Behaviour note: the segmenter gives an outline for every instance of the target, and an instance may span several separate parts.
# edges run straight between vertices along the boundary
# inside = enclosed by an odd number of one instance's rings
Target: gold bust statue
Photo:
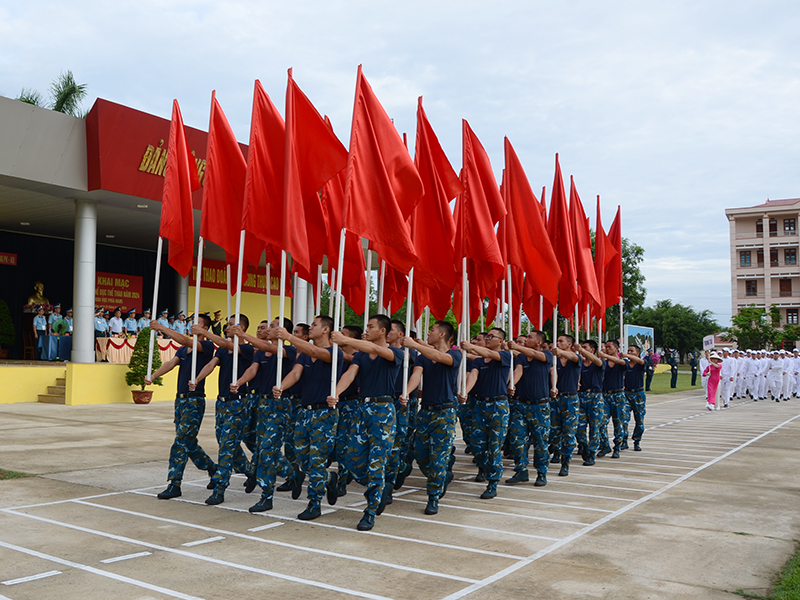
[[[36,281],[34,285],[35,293],[27,299],[27,305],[33,306],[34,305],[41,305],[39,304],[49,305],[48,299],[43,295],[44,285],[41,281]]]

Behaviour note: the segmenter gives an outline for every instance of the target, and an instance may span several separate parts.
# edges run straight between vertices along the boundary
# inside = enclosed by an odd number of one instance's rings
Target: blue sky
[[[565,178],[572,174],[593,223],[596,194],[600,194],[606,228],[621,204],[624,235],[644,248],[647,304],[666,298],[712,312],[724,326],[730,319],[730,262],[725,207],[751,206],[765,200],[800,196],[800,47],[800,5],[795,2],[547,2],[384,2],[372,0],[285,2],[49,2],[0,0],[0,95],[15,97],[24,86],[44,91],[59,72],[68,69],[89,86],[88,108],[97,96],[169,118],[172,98],[179,99],[186,124],[206,130],[211,90],[216,93],[240,141],[248,140],[253,81],[258,77],[279,108],[283,105],[287,68],[293,67],[296,81],[321,112],[329,115],[340,138],[347,145],[357,65],[363,62],[365,74],[399,130],[414,136],[416,98],[422,94],[426,111],[453,165],[460,168],[461,118],[466,118],[488,151],[498,175],[502,167],[503,136],[511,138],[535,190],[552,186],[555,152],[559,153]]]

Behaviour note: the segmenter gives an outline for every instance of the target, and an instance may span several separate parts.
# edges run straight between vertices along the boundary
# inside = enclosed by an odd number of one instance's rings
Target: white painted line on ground
[[[61,574],[63,572],[54,570],[47,572],[29,576],[11,580],[2,581],[0,584],[8,586],[37,580]]]
[[[657,451],[659,450],[652,450],[649,443],[646,451],[648,455],[674,456],[693,457],[695,460],[685,460],[682,462],[697,462],[704,465],[704,461],[700,460],[699,462],[696,458],[696,455],[680,453]]]
[[[626,491],[631,491],[645,493],[650,493],[651,490],[642,490],[631,488],[627,488],[581,483],[573,481],[570,482],[558,480],[558,484],[586,485],[587,486]],[[578,493],[579,492],[557,492],[561,493],[598,499],[616,500],[629,501],[629,499]],[[484,488],[486,484],[472,481],[457,480],[462,484]],[[543,492],[550,492],[554,490],[540,488],[535,488],[530,491]],[[498,487],[513,487],[506,484],[502,484]],[[412,475],[408,477],[416,477]],[[481,494],[474,494],[478,496]]]
[[[216,536],[214,537],[208,538],[191,542],[184,543],[182,546],[191,547],[209,543],[222,540],[226,538],[223,536]]]
[[[519,560],[525,557],[516,555],[448,544],[415,538],[411,538],[371,531],[361,533],[398,541],[449,549],[466,552],[515,560]],[[272,518],[304,524],[309,524],[309,522],[278,514],[258,513],[254,518]],[[322,527],[352,533],[355,527],[343,527],[314,520],[313,525],[317,527]],[[227,506],[216,506],[213,508],[241,513],[250,514],[248,510]],[[207,506],[202,502],[194,501],[181,498],[171,499],[171,502],[181,502],[201,506]],[[156,498],[156,494],[148,494],[138,491],[130,493]]]
[[[121,582],[133,585],[169,596],[183,600],[203,600],[200,598],[172,590],[114,573],[106,571],[50,555],[45,554],[37,551],[0,541],[0,546],[12,550],[32,556],[84,571]]]
[[[645,464],[632,461],[630,457],[620,458],[622,459],[613,459],[613,462],[603,461],[587,468],[591,472],[600,469],[630,473],[635,473],[648,475],[650,474],[662,476],[675,476],[677,473],[659,472],[637,469],[638,466],[649,466]],[[667,465],[656,465],[654,466],[665,468],[676,468],[680,469],[691,470],[691,467],[674,467]],[[577,474],[584,474],[585,470],[580,469],[573,471]]]
[[[587,471],[593,467],[588,467],[586,471],[573,471],[569,476],[578,476],[601,479],[606,479],[630,481],[660,485],[666,484],[667,482],[655,480],[630,477],[621,475],[617,476],[606,474],[601,474],[599,473],[593,474]]]
[[[248,529],[248,531],[252,532],[256,532],[265,530],[283,525],[285,524],[281,522],[275,522],[277,523],[273,523],[252,528]]]
[[[332,585],[322,582],[292,576],[232,562],[147,542],[62,522],[52,519],[18,512],[4,508],[4,512],[86,533],[135,545],[143,546],[152,549],[179,555],[185,557],[267,576],[283,580],[364,598],[371,600],[391,600],[386,597]],[[189,596],[177,596],[179,597],[193,599]],[[1,541],[0,545],[6,545]]]
[[[501,499],[504,501],[538,505],[556,508],[564,508],[585,511],[608,513],[614,512],[610,510],[580,506],[575,506],[567,504],[553,503],[530,500],[511,498],[504,495]],[[469,494],[462,492],[458,492],[448,489],[447,493],[450,494],[460,496],[468,496],[474,498],[474,494]],[[521,489],[526,489],[519,486],[513,486],[514,488]],[[502,486],[505,488],[511,489],[511,486]]]
[[[495,511],[464,506],[458,506],[450,504],[443,504],[440,502],[439,506],[456,510],[463,510],[507,517],[519,518],[563,524],[583,526],[588,523],[557,519],[514,513]],[[399,501],[420,504],[427,504],[426,501],[415,500],[404,498]],[[505,500],[505,497],[499,500]]]
[[[457,600],[500,580],[522,568],[564,546],[645,502],[658,496],[714,464],[774,432],[800,417],[799,414],[791,418],[735,448],[682,476],[673,482],[639,499],[600,519],[580,530],[570,535],[497,573],[448,596],[441,600]]]
[[[174,519],[170,519],[144,513],[98,504],[80,501],[76,503],[147,519],[178,525],[209,532],[223,535],[185,544],[182,546],[192,546],[225,539],[225,536],[274,545],[295,550],[376,565],[389,568],[431,576],[451,579],[459,581],[471,582],[475,580],[465,578],[376,560],[367,558],[282,542],[230,531],[213,528]]]
[[[422,490],[422,488],[416,487],[411,488],[401,492],[393,492],[392,498],[398,498],[408,494],[417,492]],[[364,501],[360,501],[356,503],[348,505],[348,507],[358,507],[365,506],[369,503],[365,499]]]
[[[100,561],[101,563],[108,564],[135,558],[151,555],[153,553],[146,551],[142,552],[106,559]]]
[[[76,499],[66,499],[68,500],[63,500],[41,503],[20,506],[12,507],[8,507],[11,509],[16,509],[20,510],[29,508],[33,508],[45,506],[49,506],[67,503],[71,502]],[[78,498],[77,499],[92,499],[96,498],[112,496],[126,493],[124,492],[114,492],[110,493],[101,494]]]

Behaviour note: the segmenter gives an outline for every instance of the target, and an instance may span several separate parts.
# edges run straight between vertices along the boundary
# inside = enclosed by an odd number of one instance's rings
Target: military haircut
[[[569,340],[569,343],[571,347],[575,342],[575,338],[572,335],[568,334],[564,333],[566,334],[562,334],[558,337],[563,337]]]
[[[249,326],[249,320],[247,316],[243,314],[239,314],[239,323],[245,331],[246,330],[247,330]],[[235,319],[235,315],[231,317]]]
[[[536,336],[542,343],[546,343],[547,339],[546,335],[543,331],[539,330],[532,330],[530,333]]]
[[[581,345],[585,344],[589,345],[592,350],[593,353],[596,353],[598,349],[598,343],[591,339],[585,339],[587,340],[582,340],[580,343]]]
[[[202,314],[198,315],[198,320],[203,322],[203,326],[207,329],[210,328],[212,322],[210,316],[206,314]]]
[[[628,347],[629,349],[636,348],[640,353],[641,351],[641,350],[639,346],[634,344],[630,344]],[[696,351],[695,354],[697,354]]]
[[[307,337],[309,333],[309,325],[305,323],[298,323],[296,327],[298,327],[301,329],[302,335]]]
[[[378,329],[384,329],[385,333],[388,333],[391,328],[392,322],[388,316],[380,314],[374,314],[369,317],[369,320],[376,320],[378,324]]]
[[[391,322],[392,325],[396,325],[399,331],[405,335],[405,324],[400,320],[396,319],[392,319]],[[387,331],[388,333],[388,328]]]
[[[455,341],[455,328],[450,322],[442,320],[438,320],[434,323],[444,332],[446,343],[451,344]]]
[[[330,316],[322,315],[318,315],[316,318],[320,320],[320,324],[322,328],[328,327],[329,331],[333,331],[333,320]]]
[[[619,346],[619,341],[616,339],[610,339],[605,342],[608,344],[613,344],[618,350]]]
[[[506,338],[506,333],[504,329],[496,327],[494,327],[489,330],[491,332],[497,332],[501,334],[499,337],[503,340],[507,339]]]
[[[342,327],[342,332],[354,339],[361,339],[363,332],[363,328],[358,325],[347,324]]]

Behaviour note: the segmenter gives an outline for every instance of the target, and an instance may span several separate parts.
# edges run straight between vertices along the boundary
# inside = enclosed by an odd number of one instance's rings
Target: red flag
[[[250,233],[267,245],[266,263],[281,268],[282,230],[274,224],[283,222],[283,204],[285,161],[285,122],[261,85],[260,81],[256,80],[254,94],[250,137],[248,153],[244,201],[242,216],[242,229]]]
[[[509,140],[505,137],[505,146],[506,178],[504,187],[510,219],[513,226],[513,236],[509,236],[509,262],[520,267],[528,276],[528,287],[526,295],[539,294],[555,304],[558,298],[558,285],[561,275],[556,255],[547,232],[547,226],[542,214],[542,206],[534,195],[520,162]],[[535,312],[538,316],[538,305]]]
[[[418,99],[416,140],[414,162],[423,184],[423,196],[413,213],[411,221],[413,241],[419,261],[415,269],[414,302],[415,314],[417,318],[424,307],[429,306],[436,319],[444,319],[449,308],[453,288],[458,278],[458,274],[455,268],[453,241],[455,234],[455,224],[449,202],[463,191],[463,187],[445,154],[422,106],[422,97]]]
[[[556,167],[548,223],[548,234],[561,271],[561,277],[559,283],[558,296],[559,312],[566,317],[571,317],[575,309],[575,305],[578,301],[577,278],[577,272],[573,247],[572,229],[570,223],[570,217],[566,202],[561,170],[557,153],[556,156]]]
[[[408,289],[408,277],[392,267],[387,262],[384,278],[383,301],[383,306],[388,308],[391,307],[391,311],[397,312],[406,300]],[[374,250],[380,255],[380,246],[376,244]]]
[[[483,298],[494,286],[504,271],[503,259],[494,229],[495,225],[506,213],[505,206],[492,170],[488,155],[467,122],[463,119],[463,164],[461,180],[466,191],[457,198],[455,211],[456,228],[455,249],[457,270],[462,272],[462,260],[464,256],[475,262],[474,274],[470,272],[470,296],[477,294],[477,298]],[[460,306],[454,302],[456,318],[460,321],[461,311]]]
[[[402,273],[407,273],[416,261],[415,252],[407,228],[398,226],[405,224],[423,194],[423,186],[415,166],[393,124],[371,89],[359,65],[347,168],[344,216],[344,228],[385,247],[383,258]]]
[[[585,212],[574,182],[574,179],[571,175],[570,206],[570,213],[573,230],[574,247],[576,259],[577,281],[585,296],[599,302],[601,298],[599,292],[593,263],[590,232]],[[584,313],[585,305],[580,310]]]
[[[316,266],[322,263],[328,232],[326,220],[318,192],[328,181],[345,168],[347,161],[347,151],[329,126],[293,80],[291,68],[289,69],[286,97],[285,177],[283,227],[283,249],[291,253],[293,260],[314,275],[311,281],[316,281]]]
[[[623,295],[622,249],[621,226],[621,211],[619,207],[616,215],[608,234],[608,238],[616,253],[611,259],[606,267],[605,274],[605,305],[609,307],[619,303]]]
[[[598,194],[597,202],[594,267],[600,295],[600,302],[595,302],[592,314],[593,318],[605,318],[606,304],[606,291],[605,272],[606,268],[613,258],[616,253],[615,249],[608,239],[602,226],[600,204],[600,197]]]
[[[174,99],[168,146],[168,153],[162,197],[162,203],[159,235],[169,240],[169,253],[168,262],[183,278],[187,277],[192,268],[194,253],[194,226],[192,206],[192,192],[200,187],[197,171],[197,166],[189,148],[178,102]]]

